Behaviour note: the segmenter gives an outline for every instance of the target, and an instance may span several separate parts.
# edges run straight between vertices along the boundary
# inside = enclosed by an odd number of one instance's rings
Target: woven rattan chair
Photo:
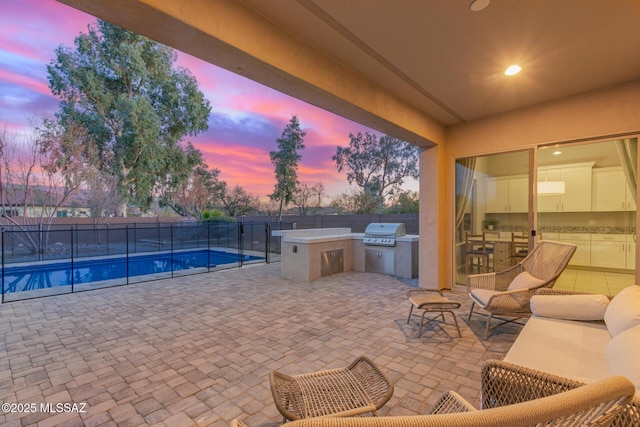
[[[612,420],[626,419],[635,388],[631,382],[622,376],[612,377],[591,384],[585,385],[525,369],[499,361],[486,361],[482,369],[482,410],[477,410],[454,391],[441,396],[429,415],[413,416],[360,417],[342,418],[311,418],[291,422],[289,427],[486,427],[505,426],[514,427],[537,426],[581,426],[602,427],[611,425]],[[245,427],[241,421],[234,420],[231,427]],[[635,424],[618,424],[625,427]]]
[[[372,361],[365,357],[359,357],[347,367],[292,376],[275,371],[270,372],[270,385],[275,404],[278,410],[284,416],[284,421],[326,416],[350,416],[370,412],[374,415],[393,395],[394,388],[393,384],[379,369]]]
[[[470,321],[476,305],[488,312],[484,337],[487,340],[493,316],[503,321],[493,326],[494,328],[513,321],[531,316],[530,301],[536,290],[545,287],[552,287],[557,279],[567,266],[576,249],[576,245],[567,243],[548,241],[542,241],[521,261],[508,269],[498,272],[470,275],[467,279],[467,292],[472,301],[468,319]],[[513,286],[517,281],[519,286]],[[523,272],[529,273],[524,277]]]
[[[523,402],[550,396],[584,386],[584,383],[544,372],[497,360],[488,360],[483,364],[481,376],[482,389],[481,394],[481,408],[493,408],[517,404]],[[614,416],[608,418],[612,427],[640,427],[640,398],[633,396]],[[538,294],[559,295],[564,293],[550,292],[543,288]],[[607,424],[581,424],[576,422],[576,425],[609,425]]]

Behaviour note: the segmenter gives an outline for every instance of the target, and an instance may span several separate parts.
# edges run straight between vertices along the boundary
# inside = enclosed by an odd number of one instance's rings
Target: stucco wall
[[[529,148],[551,143],[605,138],[640,133],[640,80],[503,114],[447,128],[446,142],[438,148],[445,152],[440,158],[435,148],[427,150],[421,155],[421,225],[421,277],[420,286],[431,288],[451,288],[453,283],[453,237],[455,207],[453,198],[455,179],[453,166],[456,158]],[[435,186],[441,193],[439,198],[430,193]],[[437,255],[438,262],[423,258]],[[437,168],[433,161],[437,157],[441,162]],[[435,272],[437,268],[437,280],[433,278]],[[437,210],[433,210],[437,199]]]

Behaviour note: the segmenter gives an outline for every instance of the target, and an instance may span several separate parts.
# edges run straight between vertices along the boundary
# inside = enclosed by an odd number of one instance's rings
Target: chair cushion
[[[605,354],[610,373],[612,375],[621,375],[627,378],[633,382],[637,390],[640,390],[640,365],[638,357],[640,353],[640,325],[622,331],[610,340],[605,349]]]
[[[543,285],[546,283],[545,281],[537,278],[526,271],[524,271],[516,276],[513,280],[508,287],[508,290],[534,289]]]
[[[599,320],[603,320],[605,312],[609,303],[609,299],[604,295],[592,294],[594,295],[535,295],[531,298],[530,303],[532,313],[538,317],[554,318],[559,319],[592,321]]]
[[[637,325],[640,325],[640,286],[633,285],[624,289],[612,299],[608,306],[604,316],[604,321],[611,336],[614,337],[623,331]]]
[[[491,297],[497,294],[501,294],[502,292],[484,289],[473,289],[470,294],[473,300],[485,309],[488,305]],[[500,302],[501,307],[505,309],[517,309],[521,308],[519,301],[514,298],[502,298]]]

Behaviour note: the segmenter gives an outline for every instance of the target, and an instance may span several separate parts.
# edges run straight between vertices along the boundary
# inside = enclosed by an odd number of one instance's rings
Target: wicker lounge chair
[[[567,243],[548,241],[541,241],[526,257],[513,266],[505,270],[497,272],[471,275],[467,279],[467,292],[472,301],[468,320],[470,320],[476,305],[488,312],[484,337],[486,340],[491,326],[491,320],[494,316],[503,321],[492,328],[494,328],[513,321],[531,316],[530,301],[536,290],[545,287],[552,287],[557,279],[567,266],[576,249],[576,245]]]
[[[474,427],[505,426],[514,427],[537,426],[609,426],[613,420],[618,421],[627,417],[630,402],[635,391],[633,384],[624,377],[612,377],[587,385],[497,361],[491,360],[484,363],[482,370],[482,410],[477,410],[455,392],[448,392],[437,402],[429,415],[413,416],[360,417],[340,418],[311,418],[291,422],[290,427]],[[241,427],[246,426],[238,420],[233,420],[231,427]],[[625,427],[635,424],[617,424]]]
[[[315,417],[330,416],[350,416],[370,412],[374,415],[393,395],[394,388],[393,384],[379,369],[372,361],[365,357],[359,357],[347,367],[292,376],[275,371],[270,374],[270,385],[275,404],[278,410],[284,416],[284,421]]]

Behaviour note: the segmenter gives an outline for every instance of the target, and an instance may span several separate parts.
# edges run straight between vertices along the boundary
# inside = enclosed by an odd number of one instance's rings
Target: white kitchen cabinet
[[[558,233],[557,240],[561,242],[576,244],[577,248],[569,263],[570,266],[591,266],[591,235],[584,233]]]
[[[507,213],[528,212],[528,178],[525,176],[510,176],[506,177],[486,178],[486,213]]]
[[[538,212],[560,212],[560,195],[552,195],[538,194]],[[538,182],[551,181],[560,181],[561,179],[560,169],[556,168],[551,169],[545,168],[538,168]]]
[[[529,183],[528,177],[522,177],[510,178],[508,181],[508,202],[509,212],[518,213],[525,213],[529,211],[528,183]]]
[[[549,195],[538,195],[538,212],[574,212],[591,211],[592,181],[592,171],[593,163],[578,164],[544,167],[538,168],[538,181],[563,181],[565,184],[565,193],[559,196]]]
[[[635,235],[626,235],[626,269],[631,270],[635,270],[636,262],[636,244]]]
[[[626,186],[626,190],[625,194],[626,198],[625,197],[626,203],[626,210],[629,211],[636,211],[637,205],[635,198],[632,194],[631,190],[630,190],[629,186]]]
[[[502,176],[498,178],[486,178],[486,212],[491,213],[499,213],[508,212],[508,180]]]
[[[591,267],[626,269],[627,249],[627,236],[620,234],[591,234]]]
[[[636,211],[636,204],[626,182],[626,178],[621,167],[609,167],[605,168],[597,168],[592,170],[592,211]]]

